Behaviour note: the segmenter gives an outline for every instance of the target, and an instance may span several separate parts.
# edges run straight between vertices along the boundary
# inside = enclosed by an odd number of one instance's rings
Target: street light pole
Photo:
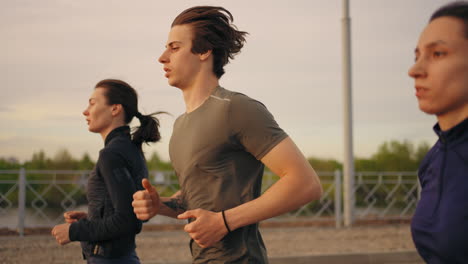
[[[349,16],[349,0],[343,0],[342,36],[343,60],[342,72],[343,76],[343,102],[344,110],[343,114],[344,118],[344,171],[343,175],[344,177],[343,186],[344,196],[343,194],[344,202],[344,227],[351,227],[353,220],[354,194],[354,167],[353,144],[352,117],[352,82],[351,59],[351,39],[350,26],[351,20]]]

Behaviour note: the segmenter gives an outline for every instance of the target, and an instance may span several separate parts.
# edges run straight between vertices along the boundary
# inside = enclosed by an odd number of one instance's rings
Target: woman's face
[[[439,118],[443,116],[462,116],[468,114],[468,40],[465,36],[465,26],[462,20],[451,17],[439,17],[429,23],[421,35],[415,51],[416,58],[415,63],[409,70],[409,75],[415,79],[415,94],[418,100],[419,108],[424,112],[437,115]]]
[[[105,90],[106,89],[97,87],[93,92],[89,100],[89,104],[87,108],[83,111],[83,115],[85,115],[88,126],[89,131],[97,133],[101,133],[107,131],[111,125],[113,116],[112,113],[113,106],[107,104],[107,99],[104,94]]]

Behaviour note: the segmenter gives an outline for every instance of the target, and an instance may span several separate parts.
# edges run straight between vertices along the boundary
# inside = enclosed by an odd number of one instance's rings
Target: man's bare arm
[[[281,178],[258,198],[235,207],[224,211],[224,220],[221,212],[212,212],[201,209],[189,210],[177,217],[181,219],[196,218],[196,220],[186,225],[184,229],[201,247],[209,247],[224,237],[228,232],[247,225],[255,223],[287,212],[296,209],[305,204],[320,197],[322,193],[320,181],[317,175],[298,148],[290,138],[286,138],[266,154],[261,160],[273,172]]]
[[[177,218],[177,215],[182,213],[186,211],[186,206],[183,202],[181,198],[181,192],[179,191],[172,196],[170,197],[161,197],[161,202],[159,212],[160,215],[164,215],[170,217]]]

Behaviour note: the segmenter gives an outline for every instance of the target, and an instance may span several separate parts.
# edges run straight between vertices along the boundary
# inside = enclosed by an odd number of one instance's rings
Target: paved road
[[[310,263],[319,264],[325,263],[330,264],[341,263],[358,264],[410,264],[423,263],[416,253],[411,239],[408,225],[388,225],[384,226],[366,226],[351,228],[313,227],[261,228],[271,264],[277,264],[281,263],[296,264]],[[35,235],[22,238],[14,236],[0,236],[0,263],[79,263],[83,264],[78,243],[72,243],[62,247],[58,246],[53,238],[47,235]],[[190,253],[188,247],[189,238],[182,230],[174,231],[143,231],[137,238],[137,251],[142,263],[155,264],[169,263],[174,264],[190,264]]]

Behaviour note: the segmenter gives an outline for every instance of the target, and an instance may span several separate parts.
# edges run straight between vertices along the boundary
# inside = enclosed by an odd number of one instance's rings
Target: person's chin
[[[435,109],[429,106],[428,105],[421,102],[419,104],[419,109],[423,112],[429,115],[435,115],[437,111],[435,111]]]
[[[88,126],[88,131],[93,133],[97,133],[96,129],[95,129],[90,126]]]
[[[168,83],[170,86],[177,87],[177,82],[174,81],[170,79],[168,79]]]
[[[168,84],[171,86],[179,88],[181,84],[180,81],[176,80],[178,79],[172,78],[168,78]]]

